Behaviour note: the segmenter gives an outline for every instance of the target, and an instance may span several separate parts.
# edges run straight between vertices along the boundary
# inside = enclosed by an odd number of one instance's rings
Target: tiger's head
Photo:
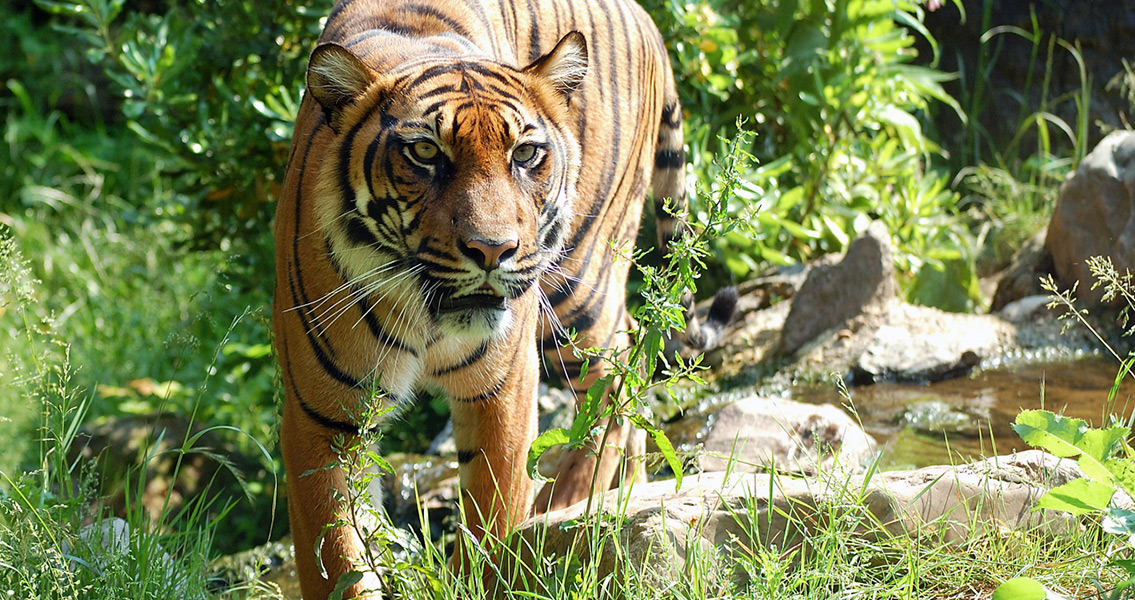
[[[513,318],[512,302],[528,292],[562,252],[570,222],[581,151],[569,127],[569,99],[582,83],[587,69],[587,53],[583,35],[572,31],[553,50],[521,70],[486,60],[433,58],[413,59],[388,72],[377,72],[345,47],[324,43],[312,53],[307,74],[308,93],[317,100],[335,137],[322,159],[315,210],[317,225],[325,237],[333,264],[355,293],[392,303],[400,311],[426,312],[439,333],[486,340],[506,333]]]

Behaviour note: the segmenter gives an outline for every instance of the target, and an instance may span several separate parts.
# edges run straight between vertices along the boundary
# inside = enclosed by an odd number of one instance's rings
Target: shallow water
[[[1129,422],[1135,407],[1135,378],[1129,376],[1121,383],[1110,410],[1104,410],[1120,364],[1115,360],[1093,357],[1031,365],[1025,364],[980,371],[968,376],[925,385],[886,383],[850,388],[852,404],[864,427],[884,447],[881,468],[888,470],[964,461],[1028,448],[1010,427],[1015,417],[1022,410],[1043,408],[1086,420],[1095,427],[1107,422],[1107,413]],[[846,404],[834,386],[794,387],[790,396],[803,402]],[[911,405],[927,408],[947,408],[955,411],[935,426],[933,420],[916,426],[903,416]]]

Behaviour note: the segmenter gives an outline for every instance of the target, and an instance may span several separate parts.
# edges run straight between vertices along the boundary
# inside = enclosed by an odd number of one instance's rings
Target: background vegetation
[[[271,218],[298,104],[305,60],[332,1],[146,0],[0,1],[0,103],[4,120],[0,159],[0,236],[13,239],[0,254],[0,416],[1,520],[18,539],[43,540],[57,525],[65,538],[108,507],[87,502],[104,491],[98,475],[68,453],[77,429],[171,413],[187,423],[173,450],[193,451],[207,425],[232,454],[251,457],[242,470],[245,484],[163,513],[171,532],[189,520],[200,530],[224,514],[224,534],[179,539],[177,554],[206,557],[259,543],[284,532],[274,483],[282,468],[273,454],[277,405],[267,317],[273,280]],[[977,277],[1006,263],[1010,250],[1045,223],[1059,179],[1084,156],[1089,132],[1086,95],[1072,98],[1080,110],[1070,122],[1022,98],[1015,134],[998,140],[981,126],[999,43],[1009,36],[1033,43],[1039,63],[1058,51],[1077,56],[1077,47],[1036,28],[993,31],[986,18],[979,70],[960,75],[937,71],[938,45],[924,26],[925,3],[897,0],[645,0],[669,44],[685,110],[691,173],[705,199],[721,185],[713,158],[738,135],[736,123],[753,134],[749,151],[757,164],[741,178],[726,208],[742,225],[715,241],[702,292],[784,265],[840,251],[875,218],[889,226],[903,291],[910,300],[962,312],[983,306]],[[419,447],[441,423],[437,402],[416,421],[387,435],[391,447]],[[132,474],[122,510],[135,511],[147,474]],[[935,126],[944,113],[963,125],[945,148]],[[17,561],[7,551],[36,556],[36,543],[13,546],[0,542],[0,563]],[[56,555],[39,557],[45,581],[68,569]],[[53,522],[49,506],[85,506]],[[695,201],[693,219],[707,219],[711,210]],[[1047,79],[1034,83],[1048,99]]]

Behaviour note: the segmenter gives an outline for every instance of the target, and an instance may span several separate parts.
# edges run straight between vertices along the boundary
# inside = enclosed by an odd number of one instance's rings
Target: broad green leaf
[[[1085,421],[1054,414],[1050,411],[1038,410],[1027,410],[1020,413],[1014,421],[1013,428],[1024,441],[1032,446],[1041,448],[1061,458],[1068,458],[1080,455],[1083,449],[1076,447],[1088,429]]]
[[[1043,495],[1037,503],[1037,507],[1062,511],[1078,515],[1101,511],[1106,509],[1115,491],[1114,487],[1102,482],[1081,478],[1052,489]]]
[[[1109,563],[1120,567],[1131,577],[1135,578],[1135,559],[1113,559]]]
[[[1119,426],[1115,426],[1105,429],[1089,429],[1077,446],[1081,448],[1085,454],[1101,463],[1107,460],[1112,454],[1117,444],[1129,434],[1129,429]]]
[[[1047,590],[1042,584],[1030,578],[1022,577],[1018,577],[1003,582],[994,592],[992,596],[992,600],[1044,600],[1047,596]]]
[[[1122,459],[1118,458],[1107,459],[1104,465],[1113,477],[1112,482],[1129,495],[1135,495],[1135,460],[1127,458]]]
[[[543,479],[539,476],[537,465],[540,458],[547,450],[553,446],[567,444],[571,439],[568,430],[561,428],[555,428],[544,432],[535,439],[530,446],[526,466],[530,478],[537,480]]]
[[[630,416],[630,420],[635,426],[645,431],[652,439],[675,475],[676,490],[681,487],[683,473],[683,469],[680,461],[672,444],[663,431],[655,427],[644,417],[636,413]]]
[[[1065,417],[1048,411],[1033,410],[1020,413],[1013,426],[1022,439],[1031,445],[1045,449],[1057,456],[1067,458],[1080,456],[1079,465],[1087,477],[1104,482],[1112,482],[1116,479],[1104,463],[1116,445],[1129,433],[1128,429],[1117,426],[1102,430],[1092,429],[1082,420]]]
[[[349,587],[356,584],[362,580],[363,574],[359,571],[350,571],[340,576],[335,587],[328,596],[328,600],[342,600],[344,594]]]
[[[1129,537],[1135,534],[1135,512],[1117,508],[1108,508],[1101,522],[1101,526],[1105,532]]]
[[[644,353],[645,368],[644,372],[650,374],[655,373],[657,358],[663,347],[664,341],[662,336],[662,332],[657,329],[649,329],[642,338],[641,342]]]
[[[580,405],[571,429],[570,434],[572,440],[582,440],[594,426],[600,414],[602,402],[609,386],[613,382],[614,375],[610,373],[600,378],[588,388],[584,402]]]

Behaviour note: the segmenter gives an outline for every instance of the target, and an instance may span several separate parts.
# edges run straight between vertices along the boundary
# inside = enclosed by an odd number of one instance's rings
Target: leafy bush
[[[948,189],[946,174],[931,169],[931,157],[940,150],[920,124],[932,103],[939,102],[960,113],[960,107],[939,85],[949,76],[914,63],[914,31],[935,43],[922,26],[919,3],[884,0],[707,0],[693,4],[655,1],[646,4],[668,39],[687,117],[691,162],[698,181],[713,181],[708,159],[719,148],[718,137],[733,138],[733,123],[741,115],[757,136],[751,151],[762,165],[752,173],[729,209],[752,227],[736,230],[716,243],[720,257],[736,276],[745,276],[769,263],[786,264],[841,250],[875,218],[884,222],[894,238],[896,263],[909,299],[955,310],[971,308],[977,293],[972,250],[975,244],[963,218],[954,209],[958,196]]]
[[[1042,31],[1033,14],[1031,30],[1008,26],[990,27],[991,1],[983,4],[983,30],[974,73],[962,70],[959,82],[970,119],[969,126],[958,129],[951,163],[958,173],[957,184],[963,195],[961,204],[988,242],[982,246],[979,267],[984,275],[1004,267],[1026,239],[1046,225],[1061,184],[1069,172],[1075,169],[1087,152],[1091,90],[1088,72],[1078,46]],[[1028,75],[1022,89],[1006,93],[991,89],[991,80],[1007,43],[1023,43],[1029,48]],[[1058,95],[1051,91],[1052,68],[1058,53],[1066,53],[1077,66],[1078,87],[1075,91]],[[1010,132],[1006,138],[985,128],[991,116],[1013,111],[1014,106],[993,106],[995,97],[998,104],[1015,102],[1015,120],[999,124]],[[1057,115],[1058,106],[1072,105],[1074,117],[1071,123]]]
[[[0,366],[0,404],[4,415],[0,470],[8,474],[35,468],[21,440],[32,440],[40,408],[34,391],[15,385],[46,346],[18,333],[29,324],[48,324],[58,340],[67,340],[72,393],[86,400],[88,425],[107,419],[171,413],[205,423],[230,425],[248,434],[234,437],[240,451],[260,465],[248,473],[256,506],[230,518],[230,535],[219,541],[228,548],[262,542],[273,517],[271,484],[280,467],[257,448],[275,437],[276,409],[267,317],[263,316],[271,288],[270,234],[263,213],[255,233],[212,230],[184,209],[190,197],[184,160],[174,154],[142,143],[128,127],[137,125],[120,112],[126,99],[104,95],[107,74],[81,52],[91,48],[59,34],[58,26],[77,27],[76,22],[22,5],[10,9],[0,26],[0,39],[17,52],[0,56],[4,144],[0,144],[0,224],[11,227],[14,249],[29,257],[25,315],[0,307],[0,328],[6,340]],[[104,28],[67,30],[68,36],[95,32],[95,39],[114,45],[123,31],[110,23]],[[217,216],[211,207],[191,213]],[[221,240],[212,247],[199,243],[208,238]],[[102,494],[123,482],[111,479]],[[148,16],[140,14],[131,17],[148,24]],[[15,289],[1,284],[0,296]]]
[[[0,469],[0,587],[9,597],[55,599],[90,598],[206,598],[204,577],[190,575],[203,572],[213,529],[206,512],[209,502],[204,494],[178,515],[163,511],[161,523],[148,522],[141,511],[128,509],[129,522],[110,519],[91,499],[97,495],[93,467],[83,461],[72,461],[68,456],[89,407],[74,387],[66,344],[58,338],[50,319],[39,319],[31,272],[6,231],[0,231],[0,320],[5,334],[28,353],[4,357],[0,381],[0,401],[6,406],[14,399],[29,408],[37,428],[33,438],[24,431],[4,431],[13,438],[32,441],[35,468],[25,470],[12,452],[18,445],[6,446]],[[187,532],[174,535],[156,533],[175,522]],[[139,490],[146,482],[132,473],[129,477]],[[23,420],[19,411],[10,413]],[[189,439],[180,451],[186,452]]]
[[[127,127],[163,158],[162,171],[176,192],[163,209],[191,224],[191,239],[200,245],[264,244],[272,206],[286,160],[307,56],[319,32],[319,21],[330,9],[331,1],[301,4],[289,1],[268,4],[241,0],[171,3],[164,14],[122,11],[126,0],[87,0],[76,2],[37,0],[37,5],[63,18],[56,27],[83,42],[89,60],[104,67],[105,74],[115,85]],[[255,258],[263,260],[269,255],[260,248]],[[249,266],[263,268],[271,264],[267,261]]]

